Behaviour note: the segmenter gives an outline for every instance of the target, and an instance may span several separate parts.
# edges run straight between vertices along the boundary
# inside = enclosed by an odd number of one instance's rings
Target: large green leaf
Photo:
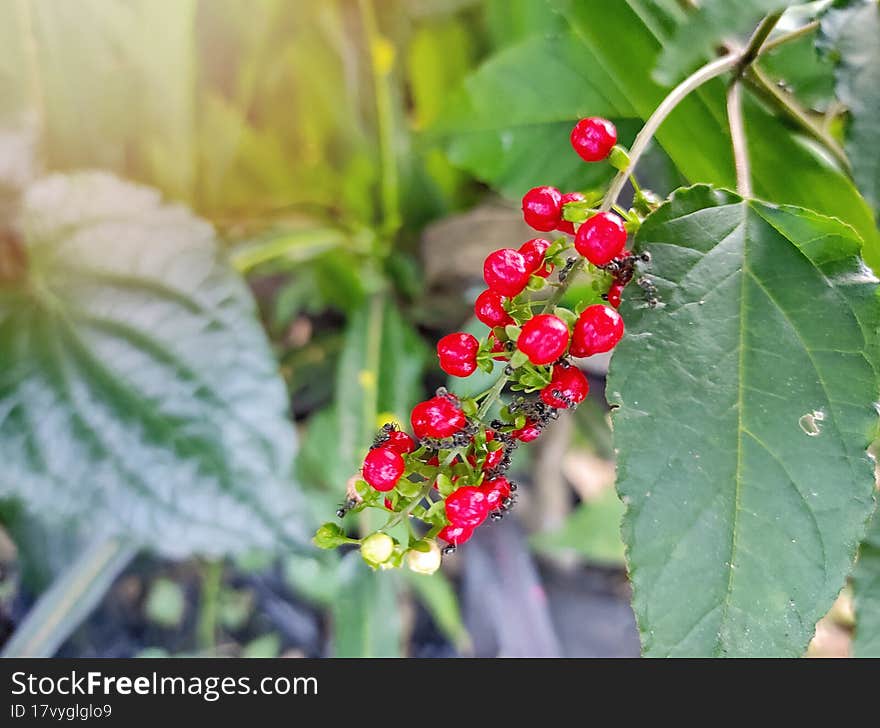
[[[875,0],[851,0],[840,4],[845,7],[832,10],[823,17],[822,29],[826,41],[832,45],[839,60],[836,75],[836,91],[838,98],[849,108],[850,120],[847,131],[846,150],[851,160],[855,179],[867,200],[874,206],[876,212],[880,217],[880,4]]]
[[[302,517],[298,495],[288,478],[295,440],[287,413],[287,396],[244,283],[219,259],[212,228],[180,207],[163,206],[154,190],[125,183],[105,173],[83,173],[70,176],[52,175],[26,190],[21,221],[30,265],[25,280],[0,289],[0,495],[21,498],[32,512],[46,519],[78,518],[92,534],[120,535],[175,557],[195,551],[217,553],[277,545],[298,535]]]
[[[828,610],[851,568],[858,542],[874,505],[872,466],[865,453],[876,418],[877,383],[873,361],[877,283],[858,258],[859,242],[849,227],[810,211],[743,200],[732,193],[701,186],[678,192],[643,224],[635,246],[653,253],[653,272],[663,305],[652,310],[633,293],[621,307],[629,331],[613,357],[607,392],[614,406],[615,443],[619,451],[618,490],[627,506],[623,526],[636,613],[646,655],[798,655],[803,651],[819,618]]]
[[[865,539],[862,543],[859,552],[859,558],[852,579],[856,625],[853,643],[853,654],[858,657],[880,657],[880,517],[875,513]]]

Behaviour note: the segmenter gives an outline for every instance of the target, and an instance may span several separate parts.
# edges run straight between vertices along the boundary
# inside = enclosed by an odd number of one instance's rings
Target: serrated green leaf
[[[875,512],[867,534],[860,547],[858,560],[852,578],[856,624],[853,640],[853,654],[857,657],[880,657],[880,516]]]
[[[28,188],[23,204],[22,226],[30,264],[26,280],[0,289],[0,462],[0,496],[20,498],[33,513],[52,522],[76,517],[94,534],[119,535],[168,555],[235,552],[251,547],[275,547],[294,538],[306,541],[301,500],[288,477],[296,438],[287,417],[286,392],[244,283],[220,260],[211,227],[180,207],[164,206],[155,192],[102,173],[50,176]]]
[[[847,130],[846,150],[852,164],[854,177],[865,198],[874,206],[876,216],[880,217],[880,4],[875,0],[854,0],[830,11],[822,18],[822,29],[826,42],[831,44],[839,61],[836,70],[836,91],[838,98],[849,108],[850,118]]]
[[[663,306],[652,309],[628,297],[622,308],[628,331],[613,357],[607,392],[614,406],[615,445],[619,449],[618,490],[627,507],[622,527],[644,652],[649,655],[800,655],[818,619],[827,612],[851,568],[858,541],[874,505],[872,466],[865,453],[876,418],[877,382],[863,320],[863,300],[876,301],[876,280],[858,259],[859,241],[848,226],[810,211],[743,200],[732,193],[702,186],[680,191],[643,223],[635,248],[653,253],[652,274]]]

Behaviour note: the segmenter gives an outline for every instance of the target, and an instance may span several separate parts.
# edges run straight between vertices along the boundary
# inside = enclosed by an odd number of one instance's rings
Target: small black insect
[[[564,282],[573,268],[577,261],[577,258],[573,257],[568,257],[565,264],[558,274],[558,279],[560,283]]]
[[[349,498],[342,502],[336,512],[337,518],[343,518],[346,514],[346,513],[352,509],[357,505],[358,501],[353,498]]]
[[[447,555],[452,554],[456,552],[457,548],[454,544],[449,544],[442,549],[442,554]]]

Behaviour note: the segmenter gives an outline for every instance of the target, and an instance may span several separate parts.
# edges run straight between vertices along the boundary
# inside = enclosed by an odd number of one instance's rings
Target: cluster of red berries
[[[485,520],[499,520],[516,501],[517,485],[506,477],[514,448],[539,437],[543,428],[563,409],[573,408],[588,396],[589,382],[571,359],[609,352],[624,335],[624,323],[617,309],[622,288],[631,280],[635,257],[626,251],[627,228],[617,213],[594,209],[595,200],[579,192],[562,193],[554,187],[541,186],[527,192],[522,201],[524,220],[539,232],[559,231],[575,238],[532,238],[517,248],[505,248],[488,254],[482,271],[487,288],[475,299],[474,315],[490,329],[482,341],[468,332],[455,332],[442,337],[436,346],[441,369],[453,377],[469,377],[479,368],[491,373],[498,361],[505,363],[499,384],[479,397],[460,399],[443,388],[411,410],[411,436],[391,423],[383,428],[375,440],[338,516],[368,507],[384,508],[392,513],[384,527],[360,542],[363,556],[372,566],[398,566],[406,556],[412,569],[428,573],[440,566],[440,552],[435,536],[446,542],[445,553],[464,543]],[[605,160],[617,142],[616,129],[607,119],[589,118],[579,121],[570,135],[573,148],[585,161]],[[562,288],[576,266],[593,274],[592,294],[571,309],[557,305],[559,296],[533,301],[530,293],[552,285]],[[326,547],[359,541],[347,538],[338,526],[325,523],[315,542]],[[386,532],[402,524],[410,528],[406,547]],[[501,407],[496,401],[505,386],[517,394]],[[426,531],[418,536],[412,529],[411,518],[422,522]],[[557,270],[558,284],[549,280]]]

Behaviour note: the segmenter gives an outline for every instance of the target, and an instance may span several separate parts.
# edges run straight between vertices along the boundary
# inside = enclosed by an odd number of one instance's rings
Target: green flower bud
[[[394,551],[394,540],[386,534],[381,532],[377,532],[362,540],[360,551],[363,559],[372,566],[380,565],[387,561],[392,555]]]

